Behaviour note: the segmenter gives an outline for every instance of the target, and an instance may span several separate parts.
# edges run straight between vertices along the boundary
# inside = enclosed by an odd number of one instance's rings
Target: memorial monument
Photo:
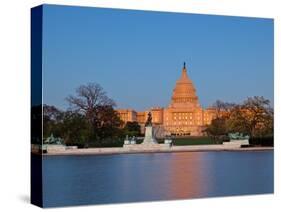
[[[168,143],[166,140],[164,144],[159,144],[156,139],[155,137],[154,128],[152,122],[152,115],[149,111],[147,119],[145,123],[145,136],[143,141],[141,144],[137,144],[134,136],[131,140],[127,136],[124,142],[123,148],[129,149],[131,151],[137,151],[135,152],[144,151],[166,151],[170,150],[172,140],[170,139]]]
[[[146,120],[145,127],[145,137],[143,142],[141,143],[144,144],[158,144],[157,140],[156,142],[155,136],[153,131],[152,120],[152,116],[150,111],[148,114],[147,122]]]

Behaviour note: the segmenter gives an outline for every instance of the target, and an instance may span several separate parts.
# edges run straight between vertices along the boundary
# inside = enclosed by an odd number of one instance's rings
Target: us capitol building
[[[187,73],[187,69],[184,62],[182,70],[181,77],[177,80],[170,103],[167,108],[158,107],[154,107],[149,110],[145,111],[136,111],[132,109],[118,109],[117,111],[121,120],[125,123],[128,122],[138,122],[142,129],[143,132],[144,126],[147,116],[150,110],[152,117],[152,122],[156,129],[156,136],[161,137],[166,135],[181,136],[202,136],[204,128],[208,125],[215,116],[215,110],[211,108],[203,109],[200,105],[198,97],[196,94],[196,90],[192,82]]]

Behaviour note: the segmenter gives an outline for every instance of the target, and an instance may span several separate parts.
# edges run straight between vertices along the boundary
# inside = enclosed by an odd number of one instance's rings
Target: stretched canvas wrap
[[[84,205],[185,199],[274,193],[273,167],[273,125],[274,121],[273,76],[273,36],[274,24],[273,19],[129,10],[51,5],[43,5],[31,8],[31,203],[41,207],[54,207]]]

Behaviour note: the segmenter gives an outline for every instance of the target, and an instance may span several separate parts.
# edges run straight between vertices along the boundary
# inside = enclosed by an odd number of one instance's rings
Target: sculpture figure
[[[147,122],[146,120],[145,127],[150,126],[152,126],[152,116],[150,111],[148,114]]]

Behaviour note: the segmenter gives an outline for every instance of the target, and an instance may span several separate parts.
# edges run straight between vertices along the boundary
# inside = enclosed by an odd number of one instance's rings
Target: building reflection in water
[[[206,194],[209,188],[212,176],[208,177],[209,170],[205,155],[203,152],[191,152],[189,153],[185,152],[183,153],[166,153],[133,155],[124,157],[122,161],[122,165],[119,167],[118,188],[119,198],[126,199],[126,200],[131,199],[134,201],[161,200],[180,199],[204,197]]]
[[[208,182],[208,178],[206,175],[208,172],[208,167],[206,167],[207,164],[204,158],[205,154],[201,152],[192,152],[188,153],[179,153],[171,154],[171,160],[169,160],[170,164],[167,167],[169,171],[167,173],[169,177],[167,179],[169,183],[169,192],[170,196],[169,198],[173,199],[190,198],[194,198],[203,197],[206,195],[210,182]]]

